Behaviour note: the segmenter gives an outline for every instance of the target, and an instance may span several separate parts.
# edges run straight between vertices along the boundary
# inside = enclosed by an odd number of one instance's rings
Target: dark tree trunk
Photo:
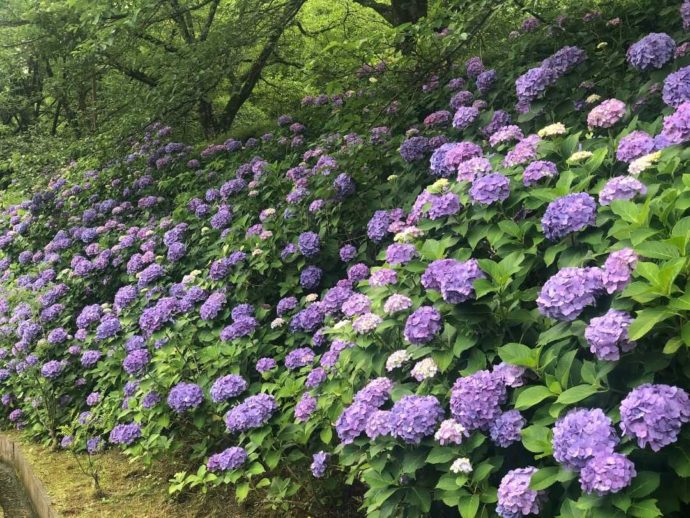
[[[261,76],[263,70],[273,53],[286,27],[288,27],[306,1],[307,0],[292,0],[286,7],[281,18],[277,21],[262,50],[243,77],[238,91],[232,94],[225,107],[218,123],[218,129],[222,131],[229,129],[234,121],[240,109],[250,96],[256,84]]]
[[[398,26],[407,23],[415,23],[427,15],[428,9],[428,0],[392,0],[391,8],[391,24],[394,26]]]
[[[198,108],[200,125],[206,138],[212,138],[217,133],[217,123],[213,111],[213,106],[211,102],[205,99],[200,99]]]

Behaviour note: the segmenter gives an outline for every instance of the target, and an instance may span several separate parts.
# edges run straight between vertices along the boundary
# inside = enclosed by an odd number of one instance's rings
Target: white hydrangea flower
[[[596,94],[592,94],[586,98],[586,102],[589,104],[593,104],[597,102],[601,99],[601,96]]]
[[[443,192],[447,189],[449,185],[449,181],[445,178],[440,178],[442,179],[437,180],[426,189],[430,193],[434,194],[438,194]]]
[[[643,171],[651,167],[659,160],[662,152],[658,151],[653,153],[645,155],[635,160],[629,164],[628,170],[630,174],[635,175],[639,175]]]
[[[337,322],[333,327],[335,329],[341,329],[346,326],[350,323],[350,321],[346,319],[347,320],[342,320]]]
[[[572,163],[580,162],[585,160],[591,157],[592,156],[592,152],[588,151],[578,151],[574,153],[568,158],[567,162]]]
[[[398,179],[398,175],[390,175],[387,177],[387,181],[389,182],[392,182]]]
[[[424,235],[424,231],[415,226],[408,226],[394,236],[394,241],[397,242],[407,243],[412,241],[416,238],[422,237]]]
[[[473,468],[470,461],[467,457],[462,457],[455,460],[451,466],[450,471],[456,474],[465,473],[463,474],[468,474],[472,472]]]
[[[285,325],[285,320],[282,318],[277,318],[273,320],[270,325],[271,329],[275,329],[281,327]]]
[[[252,251],[252,256],[255,257],[260,255],[264,252],[259,248],[257,248]]]
[[[563,135],[567,133],[565,126],[561,123],[555,123],[545,127],[538,131],[538,136],[543,138],[553,136]]]
[[[386,370],[389,372],[401,367],[412,358],[406,350],[397,350],[390,355],[387,359],[386,364]]]
[[[317,300],[318,298],[318,294],[312,293],[310,294],[308,294],[305,298],[306,302],[313,302]]]
[[[426,358],[421,361],[417,363],[414,367],[411,372],[412,376],[418,381],[420,382],[433,377],[438,373],[438,366],[432,358]]]

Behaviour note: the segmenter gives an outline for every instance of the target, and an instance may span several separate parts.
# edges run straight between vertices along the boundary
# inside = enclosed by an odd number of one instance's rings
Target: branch
[[[374,10],[387,21],[392,24],[393,16],[392,8],[388,5],[382,4],[374,0],[354,0],[357,4]]]
[[[152,88],[158,86],[158,80],[139,70],[133,69],[115,61],[111,56],[104,55],[108,60],[108,64],[125,75],[126,76],[138,81]]]
[[[535,11],[528,7],[526,7],[523,0],[513,0],[516,5],[522,10],[528,13],[539,20],[543,23],[548,24],[549,22],[539,14],[535,12]]]
[[[270,64],[281,64],[297,68],[301,68],[300,69],[304,67],[303,63],[294,62],[281,57],[275,51],[273,54],[273,62]]]
[[[17,27],[27,25],[31,23],[31,22],[27,20],[23,20],[19,19],[21,20],[0,20],[0,28]]]
[[[151,35],[144,33],[135,33],[136,36],[144,40],[154,44],[162,47],[169,52],[174,53],[178,52],[178,48],[173,45],[157,38]]]
[[[208,36],[210,29],[215,17],[220,0],[213,0],[205,23],[200,34],[199,41],[205,41]]]

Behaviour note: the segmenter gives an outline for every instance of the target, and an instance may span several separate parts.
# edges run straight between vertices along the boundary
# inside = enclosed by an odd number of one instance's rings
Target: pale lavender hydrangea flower
[[[323,451],[319,451],[313,455],[312,462],[310,466],[310,470],[315,478],[322,478],[325,474],[327,467],[327,463],[330,456],[329,454]]]
[[[594,304],[597,296],[603,291],[602,272],[599,268],[563,268],[545,283],[537,299],[537,305],[541,314],[554,319],[564,321],[574,321],[586,307]]]
[[[674,113],[668,116],[664,117],[663,128],[661,135],[669,145],[675,144],[679,144],[690,141],[690,100],[679,105]]]
[[[503,413],[492,422],[489,428],[490,437],[495,444],[501,447],[506,448],[512,444],[521,440],[521,429],[525,426],[526,422],[518,410],[510,410]]]
[[[529,488],[532,475],[537,472],[537,468],[531,466],[524,468],[514,469],[506,473],[499,484],[498,491],[498,503],[496,509],[497,514],[502,518],[518,518],[531,514],[538,515],[545,495],[543,491],[536,491]]]
[[[685,102],[690,101],[690,66],[686,66],[673,73],[669,74],[664,81],[663,92],[662,96],[665,103],[670,106],[676,108]]]
[[[500,405],[506,401],[506,388],[501,378],[486,370],[480,370],[471,375],[458,378],[454,384],[451,391],[450,407],[453,418],[471,432],[478,429],[486,430],[490,425],[501,413]]]
[[[443,446],[454,444],[455,445],[461,444],[464,438],[469,437],[469,434],[464,426],[453,419],[445,419],[440,425],[434,436],[437,441]]]
[[[677,441],[682,425],[690,421],[690,400],[686,391],[678,387],[662,384],[643,384],[632,390],[620,404],[621,425],[623,435],[635,438],[640,448],[649,446],[653,451],[657,452],[664,447]]]
[[[457,129],[463,130],[469,127],[479,116],[479,109],[472,107],[463,107],[458,108],[453,118],[452,126]]]
[[[384,304],[383,310],[387,314],[392,314],[400,312],[410,308],[412,305],[412,300],[408,297],[404,295],[400,294],[394,294],[388,298]]]
[[[391,409],[391,431],[393,436],[401,439],[408,444],[419,444],[423,438],[433,434],[436,427],[443,417],[444,412],[437,398],[432,396],[407,395],[396,402]]]
[[[571,233],[582,230],[595,224],[596,214],[596,202],[588,193],[574,193],[558,198],[549,204],[541,222],[546,237],[550,240],[555,241]]]
[[[469,193],[471,198],[474,203],[478,203],[484,205],[490,205],[497,202],[501,202],[507,199],[510,194],[510,182],[507,177],[499,173],[493,173],[475,179],[472,183]]]
[[[411,343],[417,345],[421,345],[430,342],[440,331],[443,324],[441,315],[436,309],[431,306],[423,306],[419,308],[408,317],[405,324],[404,333],[405,339]]]
[[[529,164],[525,169],[523,176],[523,184],[526,186],[530,186],[536,183],[541,179],[555,177],[559,174],[556,165],[551,161],[539,161],[535,161]]]
[[[603,288],[610,294],[621,291],[625,288],[630,281],[632,272],[637,264],[638,258],[637,254],[631,248],[625,248],[620,250],[612,252],[606,260],[602,269],[602,280]]]
[[[388,436],[392,434],[391,421],[391,411],[375,410],[370,416],[365,427],[365,432],[368,437],[373,440],[381,436]]]
[[[626,110],[625,103],[617,99],[608,99],[591,110],[587,118],[588,126],[591,128],[610,128],[620,121],[625,116]]]
[[[578,471],[584,467],[589,460],[599,455],[607,455],[612,453],[619,441],[612,424],[611,419],[606,416],[600,408],[590,409],[577,408],[572,410],[556,422],[553,429],[553,455],[556,461],[562,464],[566,469]]]
[[[628,328],[632,321],[632,317],[627,312],[611,309],[603,317],[596,317],[591,320],[585,331],[585,338],[590,346],[590,350],[599,360],[615,361],[620,359],[620,352],[627,352],[631,350],[635,347],[636,343],[629,340],[628,335]]]
[[[588,461],[581,471],[579,479],[581,487],[584,493],[594,493],[601,496],[603,495],[616,493],[629,486],[637,473],[633,462],[629,460],[626,456],[618,453],[612,453],[607,455],[599,455]]]
[[[601,190],[599,194],[599,203],[602,205],[608,205],[615,200],[629,200],[638,195],[644,196],[647,191],[646,186],[641,182],[635,178],[630,176],[619,176],[610,179]]]
[[[479,267],[477,260],[473,259],[463,262],[452,259],[442,259],[431,262],[421,278],[421,284],[425,289],[440,291],[443,297],[444,301],[455,304],[464,302],[474,297],[475,294],[473,284],[477,279],[485,278],[484,274]]]
[[[296,405],[294,410],[295,418],[296,422],[304,422],[308,421],[311,416],[315,411],[317,406],[317,399],[307,393],[305,393],[300,400]]]

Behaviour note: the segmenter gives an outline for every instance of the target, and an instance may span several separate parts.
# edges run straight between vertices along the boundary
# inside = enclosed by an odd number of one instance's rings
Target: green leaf
[[[596,388],[590,385],[582,384],[583,385],[578,385],[566,390],[560,394],[556,401],[558,403],[568,405],[578,402],[598,392]]]
[[[539,385],[540,386],[535,386],[529,387],[521,391],[517,397],[515,404],[515,408],[519,410],[524,410],[532,407],[547,398],[556,396],[547,387]]]
[[[665,307],[656,307],[653,308],[642,310],[638,312],[635,319],[628,328],[628,335],[630,340],[638,340],[647,334],[658,323],[672,316],[674,314]]]
[[[657,507],[655,499],[646,499],[648,500],[638,501],[633,503],[630,508],[627,514],[638,518],[655,518],[663,515],[658,507]]]
[[[458,453],[452,448],[442,447],[437,446],[432,448],[427,457],[426,462],[430,464],[440,464],[448,462],[456,458]]]
[[[480,503],[480,499],[478,495],[472,495],[470,496],[465,496],[461,497],[458,505],[458,509],[462,518],[474,518],[478,511]]]
[[[237,485],[235,489],[235,495],[238,502],[243,502],[248,497],[250,487],[248,482],[244,482]]]
[[[536,425],[532,425],[521,430],[522,442],[526,449],[534,453],[549,453],[552,451],[551,430],[544,426]]]
[[[659,241],[645,241],[636,247],[635,251],[641,256],[646,258],[668,260],[678,258],[680,255],[678,248],[672,245]]]
[[[638,472],[637,476],[633,480],[630,488],[627,492],[631,498],[636,499],[644,498],[654,492],[659,487],[660,481],[660,477],[659,473],[647,471]]]
[[[538,364],[538,357],[539,353],[538,349],[532,349],[524,344],[516,343],[509,343],[499,348],[498,351],[499,356],[503,361],[512,365],[522,366],[530,368],[536,368]]]
[[[557,467],[546,467],[540,469],[532,475],[530,482],[530,488],[536,490],[542,490],[547,488],[557,482],[566,482],[571,480],[578,475],[574,472]]]
[[[668,461],[670,465],[679,476],[683,478],[690,478],[690,452],[686,448],[674,447],[671,454],[668,455]]]

